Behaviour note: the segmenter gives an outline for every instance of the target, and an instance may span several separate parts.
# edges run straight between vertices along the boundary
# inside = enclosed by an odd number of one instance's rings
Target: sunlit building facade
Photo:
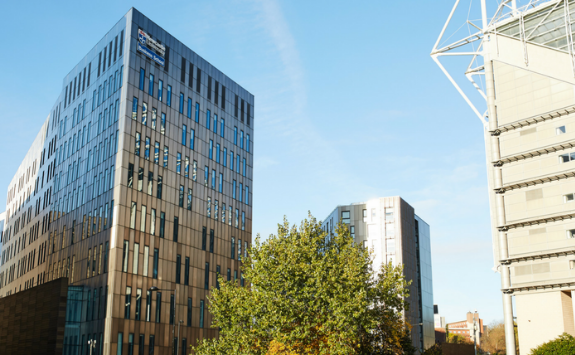
[[[409,288],[410,297],[406,300],[410,303],[409,311],[405,315],[405,319],[412,327],[411,334],[414,347],[422,350],[427,349],[435,343],[434,315],[430,232],[430,228],[428,224],[415,214],[414,208],[398,196],[374,199],[367,202],[337,206],[329,216],[322,221],[322,228],[329,233],[334,233],[340,221],[348,226],[351,236],[357,242],[373,251],[373,266],[376,271],[381,265],[390,262],[396,266],[402,264],[404,268],[404,274],[407,280],[411,281]]]
[[[218,286],[216,274],[243,285],[242,260],[251,244],[254,134],[254,96],[138,11],[132,8],[64,78],[61,92],[9,186],[0,267],[0,296],[15,295],[20,291],[63,277],[68,279],[68,301],[63,348],[65,354],[88,354],[87,342],[96,340],[92,354],[171,354],[186,349],[198,339],[216,336],[206,302],[210,290]]]

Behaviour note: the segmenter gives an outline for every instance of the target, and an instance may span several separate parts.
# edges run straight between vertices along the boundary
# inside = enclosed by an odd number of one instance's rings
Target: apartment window
[[[192,202],[192,189],[190,188],[188,188],[187,205],[187,210],[191,210]]]
[[[163,180],[162,176],[158,176],[157,183],[157,197],[158,199],[162,199],[162,190]]]
[[[141,67],[140,72],[139,89],[143,91],[144,90],[145,76],[145,69]]]
[[[164,238],[165,226],[165,212],[161,212],[160,215],[160,238]]]
[[[575,160],[575,152],[571,153],[565,154],[559,156],[559,161],[560,163],[564,163]]]
[[[386,208],[385,212],[386,218],[386,222],[393,222],[394,220],[394,212],[393,208]]]
[[[209,290],[209,264],[207,261],[205,264],[205,282],[204,286],[205,290]]]
[[[169,324],[171,325],[175,324],[174,323],[175,303],[174,294],[171,294],[170,297],[170,307],[169,320]]]
[[[146,137],[145,140],[145,159],[148,160],[150,159],[150,137]]]
[[[574,194],[572,193],[564,195],[563,194],[564,202],[564,203],[573,202],[574,200]]]
[[[178,235],[179,225],[179,221],[178,217],[174,217],[173,237],[174,242],[178,242]]]
[[[133,120],[137,120],[138,103],[138,99],[135,97],[133,98],[132,111],[132,118]]]
[[[149,246],[144,246],[144,250],[143,267],[143,276],[148,276],[149,260]]]
[[[161,300],[162,296],[161,292],[156,292],[156,315],[155,319],[156,323],[160,323],[161,319]]]
[[[150,74],[149,79],[149,88],[148,92],[150,96],[153,96],[154,90],[154,75],[152,74]]]
[[[191,129],[190,134],[190,149],[194,150],[195,142],[195,130],[193,129]]]
[[[182,153],[178,152],[177,153],[176,170],[177,174],[181,174],[181,154]]]
[[[200,300],[200,328],[203,328],[204,326],[204,300]]]
[[[171,104],[172,88],[169,84],[167,87],[167,106],[171,107]]]
[[[191,327],[192,313],[192,298],[188,298],[188,302],[187,317],[187,326],[190,327]]]
[[[129,286],[126,287],[125,303],[124,308],[125,308],[124,317],[126,319],[130,319],[131,299],[131,287]]]
[[[341,214],[342,223],[350,224],[350,212],[348,211],[342,211]]]
[[[207,231],[206,227],[203,227],[202,232],[202,250],[206,251],[206,246],[207,240],[206,242],[207,236]]]
[[[163,163],[163,167],[168,167],[168,164],[169,150],[168,146],[165,146],[164,149]]]
[[[159,164],[159,153],[160,147],[159,142],[156,141],[155,143],[154,162],[155,164]]]
[[[178,284],[180,284],[181,268],[181,256],[182,255],[178,254],[176,260],[176,271],[175,282]]]
[[[210,231],[210,242],[209,249],[210,253],[213,253],[214,251],[214,239],[215,241],[214,231],[212,228]]]
[[[151,209],[151,226],[150,233],[151,235],[155,235],[156,217],[156,209]]]
[[[162,102],[163,94],[163,81],[161,80],[159,80],[158,84],[158,99],[161,103]]]
[[[353,239],[355,239],[355,226],[350,226],[350,234]]]
[[[187,126],[185,125],[183,125],[182,132],[182,145],[185,146],[186,146],[187,134]]]
[[[235,239],[233,236],[231,239],[231,259],[235,259]]]
[[[566,129],[565,126],[561,126],[556,128],[556,135],[560,135],[566,133]]]
[[[135,229],[135,225],[136,209],[136,203],[134,202],[133,201],[131,205],[130,218],[130,227],[131,229]],[[96,215],[94,219],[95,221],[96,217]]]
[[[136,301],[135,316],[135,320],[140,320],[141,318],[141,303],[142,293],[142,289],[138,288],[136,294]]]
[[[190,262],[190,258],[188,257],[185,258],[185,263],[184,268],[185,266],[184,273],[184,285],[189,285],[189,274]]]
[[[135,155],[138,156],[140,155],[140,142],[141,136],[139,132],[136,132],[135,139]]]
[[[158,277],[158,269],[159,255],[159,251],[156,247],[154,250],[153,263],[153,279],[157,279]]]
[[[179,108],[179,113],[182,114],[183,114],[184,110],[184,94],[182,93],[180,93]]]

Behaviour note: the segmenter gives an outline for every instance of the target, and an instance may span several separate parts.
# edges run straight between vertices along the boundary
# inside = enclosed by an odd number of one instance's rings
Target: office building
[[[409,288],[410,296],[408,300],[411,309],[405,314],[405,320],[413,327],[411,331],[413,345],[417,348],[422,350],[430,347],[435,343],[432,274],[430,238],[430,229],[428,224],[415,214],[414,208],[398,196],[374,199],[367,202],[337,206],[322,223],[322,228],[329,233],[333,233],[340,222],[348,225],[351,237],[357,242],[373,250],[373,269],[378,271],[382,264],[391,262],[395,266],[403,264],[405,279],[411,281]]]
[[[252,214],[254,127],[254,96],[138,11],[132,7],[64,78],[60,93],[40,131],[8,188],[0,277],[0,295],[18,297],[19,292],[64,277],[68,278],[66,328],[63,337],[64,354],[86,354],[88,341],[95,341],[92,354],[180,354],[198,339],[217,336],[217,329],[210,328],[212,318],[207,310],[206,300],[210,290],[218,286],[216,274],[243,285],[242,260],[251,244]]]
[[[481,9],[481,21],[474,24],[478,30],[442,47],[438,46],[457,8],[457,1],[431,54],[482,122],[486,153],[495,269],[501,274],[501,279],[507,354],[515,354],[514,320],[513,309],[515,309],[520,353],[529,354],[532,349],[565,333],[575,335],[572,299],[572,291],[575,287],[575,132],[575,56],[574,38],[575,0],[504,1],[492,8],[485,0],[480,0],[477,10]],[[444,55],[455,56],[469,56],[471,63],[461,70],[471,82],[469,90],[479,90],[482,100],[472,101],[438,60]]]

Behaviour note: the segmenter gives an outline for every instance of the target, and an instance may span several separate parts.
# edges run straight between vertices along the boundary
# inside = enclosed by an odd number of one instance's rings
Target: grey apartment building
[[[382,264],[391,262],[395,266],[403,264],[405,278],[411,281],[408,301],[410,305],[409,310],[405,315],[405,320],[412,325],[412,341],[414,346],[422,351],[432,346],[435,342],[433,294],[430,233],[430,226],[416,214],[414,208],[399,196],[373,199],[366,202],[337,206],[322,223],[322,228],[329,233],[334,233],[340,221],[348,226],[351,236],[356,242],[370,249],[373,253],[373,269],[378,271]]]
[[[254,96],[138,11],[132,7],[64,78],[60,94],[8,188],[0,271],[0,294],[3,298],[65,276],[68,281],[66,328],[63,337],[63,354],[88,354],[88,340],[96,340],[92,354],[167,354],[186,349],[198,339],[217,336],[217,329],[209,329],[212,321],[205,302],[210,290],[218,286],[216,274],[243,285],[242,260],[251,244],[252,214],[254,127]]]

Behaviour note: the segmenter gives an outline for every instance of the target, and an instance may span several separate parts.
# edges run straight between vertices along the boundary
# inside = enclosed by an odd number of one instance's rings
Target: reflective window
[[[145,75],[145,70],[146,69],[142,68],[141,67],[140,71],[139,89],[144,91]]]

